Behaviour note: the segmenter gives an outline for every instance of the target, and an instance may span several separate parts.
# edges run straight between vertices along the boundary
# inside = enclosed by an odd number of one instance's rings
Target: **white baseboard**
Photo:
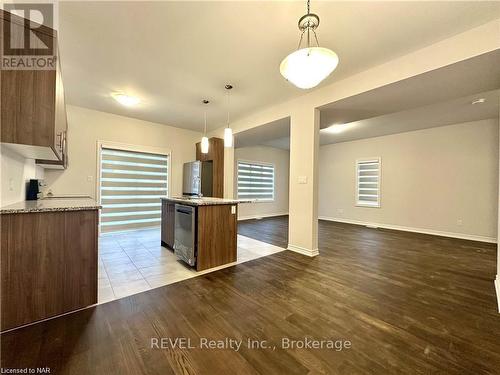
[[[332,217],[320,216],[318,219],[323,220],[340,222],[344,223],[360,225],[394,230],[403,231],[433,235],[447,237],[463,239],[491,243],[497,243],[497,239],[493,237],[480,236],[451,232],[440,231],[422,228],[409,227],[394,225],[360,221],[342,218],[336,218]]]
[[[264,218],[280,216],[288,215],[290,213],[286,212],[281,212],[283,213],[279,213],[261,214],[257,214],[245,216],[238,217],[238,221],[254,219]]]
[[[499,314],[500,312],[500,275],[498,275],[496,276],[495,285],[496,293],[498,306]]]
[[[319,251],[320,250],[316,249],[313,250],[294,245],[288,244],[287,249],[294,252],[311,257],[313,257],[319,255]]]

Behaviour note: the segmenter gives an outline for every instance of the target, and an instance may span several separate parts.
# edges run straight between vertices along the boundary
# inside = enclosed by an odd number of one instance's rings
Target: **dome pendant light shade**
[[[309,89],[315,87],[331,74],[335,69],[339,63],[339,59],[336,53],[327,48],[320,47],[316,32],[320,22],[319,17],[315,14],[310,12],[310,0],[307,0],[307,13],[298,20],[298,27],[301,32],[298,49],[283,59],[280,65],[280,72],[283,77],[299,88],[304,89]],[[301,48],[302,42],[305,37],[306,41],[306,48]],[[315,41],[316,46],[311,46],[311,38]]]
[[[203,136],[201,140],[201,153],[206,154],[208,153],[209,149],[209,142],[208,137],[204,136]]]
[[[339,61],[337,54],[329,49],[320,47],[301,48],[300,49],[288,55],[280,64],[280,72],[283,77],[299,88],[304,89],[309,89],[315,87],[331,74],[337,66]]]
[[[207,100],[203,100],[203,104],[205,105],[204,116],[204,129],[203,136],[201,140],[201,153],[206,155],[209,151],[209,141],[207,135],[206,137],[207,125],[207,112],[206,107],[209,103],[209,101]]]
[[[230,128],[225,128],[224,133],[224,146],[227,147],[232,147],[233,145],[233,138],[232,129]]]

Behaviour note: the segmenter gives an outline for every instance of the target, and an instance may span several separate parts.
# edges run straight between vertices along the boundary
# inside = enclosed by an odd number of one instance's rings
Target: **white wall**
[[[410,228],[430,232],[436,231],[445,234],[495,241],[497,234],[498,165],[499,161],[498,120],[494,119],[453,125],[349,142],[327,145],[320,148],[319,217],[324,218]],[[355,159],[381,156],[381,208],[355,207]]]
[[[0,206],[3,206],[22,201],[26,199],[26,187],[29,179],[39,179],[44,178],[44,170],[41,168],[36,166],[34,159],[26,159],[18,154],[4,147],[1,147],[1,185]]]
[[[182,163],[195,160],[195,144],[201,137],[201,133],[164,125],[73,106],[67,106],[68,122],[68,135],[69,167],[66,171],[46,170],[45,177],[48,186],[54,194],[85,194],[96,198],[97,152],[97,141],[110,141],[141,146],[158,147],[171,150],[171,167],[169,173],[172,173],[170,195],[182,195]],[[91,182],[87,177],[91,175]]]
[[[274,201],[270,202],[248,203],[239,205],[238,219],[244,219],[282,215],[288,215],[289,195],[289,151],[272,147],[258,146],[253,147],[247,147],[235,149],[234,156],[234,173],[237,177],[237,164],[238,160],[263,162],[275,165],[275,197]],[[234,184],[234,194],[237,195],[237,180],[235,177]]]

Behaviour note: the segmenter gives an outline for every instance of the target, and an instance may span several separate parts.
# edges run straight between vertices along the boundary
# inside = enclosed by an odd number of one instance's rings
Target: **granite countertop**
[[[183,197],[173,197],[171,198],[161,198],[162,200],[166,200],[172,202],[177,203],[194,206],[220,205],[230,205],[235,204],[247,202],[246,201],[231,199],[227,199],[208,197],[195,198]]]
[[[30,213],[37,212],[73,211],[90,210],[96,210],[102,208],[96,201],[90,198],[82,198],[69,197],[65,198],[48,198],[31,201],[24,201],[9,205],[0,208],[0,214]]]

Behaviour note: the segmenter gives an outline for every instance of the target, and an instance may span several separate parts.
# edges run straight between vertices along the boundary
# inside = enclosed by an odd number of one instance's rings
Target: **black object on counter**
[[[39,188],[39,180],[37,179],[30,179],[29,183],[28,184],[27,192],[26,196],[26,200],[36,200],[38,199],[38,195],[40,191]]]

